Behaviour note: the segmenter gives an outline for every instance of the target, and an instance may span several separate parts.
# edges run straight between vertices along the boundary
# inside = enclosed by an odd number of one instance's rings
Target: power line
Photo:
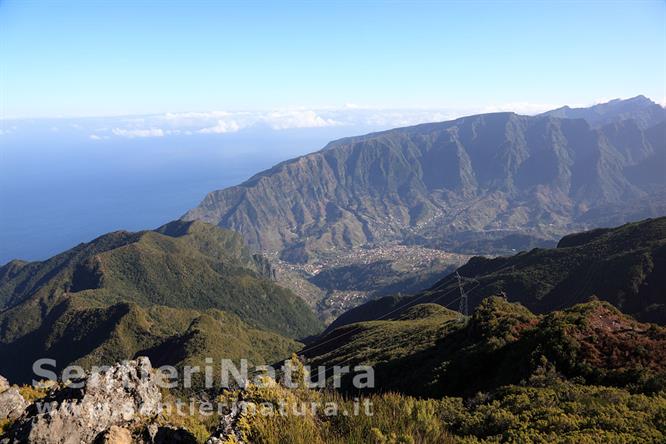
[[[468,316],[468,297],[464,290],[464,284],[462,278],[457,270],[455,273],[458,282],[458,286],[460,294],[459,312],[463,316]]]

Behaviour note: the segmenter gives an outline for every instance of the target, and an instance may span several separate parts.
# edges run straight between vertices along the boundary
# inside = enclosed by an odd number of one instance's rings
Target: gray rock
[[[43,444],[71,444],[90,443],[109,433],[112,426],[130,426],[142,417],[155,415],[158,411],[161,398],[161,393],[156,383],[156,378],[148,358],[138,358],[137,360],[116,364],[105,371],[89,374],[83,379],[53,391],[43,400],[30,406],[24,415],[19,419],[10,432],[11,442]],[[73,384],[82,384],[81,388],[75,388]]]
[[[132,444],[132,439],[131,432],[124,428],[113,425],[96,439],[95,444]]]
[[[16,387],[9,387],[0,393],[0,419],[8,419],[13,420],[19,418],[29,404],[27,403]]]
[[[10,388],[10,385],[6,378],[0,375],[0,393],[1,393]]]

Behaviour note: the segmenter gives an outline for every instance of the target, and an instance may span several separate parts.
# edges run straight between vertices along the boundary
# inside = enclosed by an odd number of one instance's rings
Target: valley
[[[239,185],[209,193],[200,205],[186,213],[182,220],[200,220],[241,232],[251,248],[269,257],[276,269],[279,282],[299,295],[326,324],[359,304],[384,296],[422,292],[474,256],[509,256],[536,248],[553,248],[564,235],[601,226],[613,226],[666,213],[666,110],[642,95],[624,100],[615,100],[588,108],[560,109],[534,116],[500,113],[467,116],[456,120],[395,129],[330,142],[322,150],[280,163]]]
[[[646,322],[666,324],[665,272],[666,266],[666,216],[630,223],[614,228],[592,230],[563,237],[555,248],[529,250],[514,255],[491,258],[476,256],[456,270],[462,277],[469,307],[479,306],[486,298],[503,294],[509,301],[518,303],[537,313],[546,313],[594,299],[599,299],[609,302],[626,313]],[[412,295],[393,295],[373,300],[345,312],[328,327],[329,331],[348,324],[382,318],[388,314],[399,314],[418,304],[433,303],[455,308],[460,298],[459,281],[456,275],[448,274],[426,290]]]
[[[376,247],[361,247],[352,252],[323,255],[315,261],[303,264],[286,262],[280,259],[276,253],[269,257],[276,271],[277,282],[293,291],[307,302],[315,311],[322,321],[329,323],[346,311],[369,300],[395,293],[411,294],[427,288],[436,282],[442,276],[454,270],[465,263],[471,256],[413,245],[396,244]]]

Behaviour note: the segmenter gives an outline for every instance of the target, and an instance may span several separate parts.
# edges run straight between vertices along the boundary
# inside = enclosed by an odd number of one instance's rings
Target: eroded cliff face
[[[594,222],[595,209],[633,202],[632,216],[666,210],[665,179],[647,173],[653,164],[666,160],[665,122],[645,129],[632,120],[612,123],[595,129],[582,119],[564,119],[548,116],[527,117],[507,112],[461,118],[450,122],[421,125],[335,141],[321,151],[283,163],[257,175],[241,185],[210,193],[201,204],[183,217],[187,220],[199,219],[238,231],[257,249],[282,253],[284,259],[296,262],[308,260],[312,255],[397,240],[428,244],[472,232],[531,233],[539,237],[553,237]],[[616,219],[623,221],[620,211]]]

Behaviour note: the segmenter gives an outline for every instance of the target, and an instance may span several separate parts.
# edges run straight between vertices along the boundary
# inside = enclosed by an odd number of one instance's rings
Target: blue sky
[[[644,94],[660,103],[666,101],[666,2],[657,1],[524,2],[520,1],[414,2],[218,2],[52,1],[0,0],[0,117],[98,116],[189,111],[343,107],[348,104],[380,108],[490,109],[514,104],[519,108],[569,104],[589,104],[600,100]]]

